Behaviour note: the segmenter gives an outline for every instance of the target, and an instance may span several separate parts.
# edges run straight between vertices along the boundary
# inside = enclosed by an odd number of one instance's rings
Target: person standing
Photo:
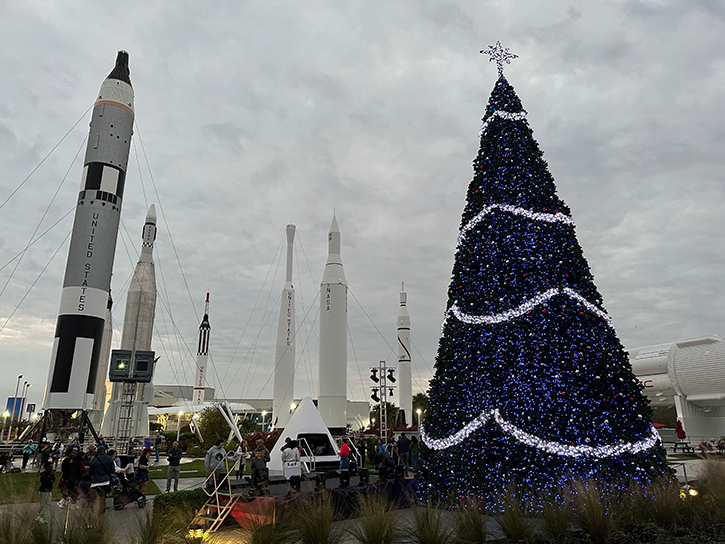
[[[56,439],[52,450],[51,457],[54,464],[53,470],[56,471],[58,470],[58,465],[62,456],[63,448],[62,444],[60,439]]]
[[[419,442],[417,436],[413,435],[410,440],[410,450],[411,461],[413,469],[417,474],[418,471],[418,464],[419,446]]]
[[[236,459],[234,467],[235,474],[236,480],[242,478],[244,472],[246,467],[247,449],[246,441],[242,439],[237,448],[235,452]]]
[[[55,481],[55,475],[53,471],[53,462],[48,460],[43,465],[43,471],[40,476],[40,485],[39,490],[40,504],[40,508],[36,519],[42,523],[47,521],[44,516],[46,509],[50,504],[52,497],[53,485]]]
[[[258,439],[256,442],[256,446],[251,455],[251,465],[252,487],[256,490],[258,495],[266,494],[267,468],[267,464],[270,460],[270,455],[269,450],[265,447],[262,439]]]
[[[22,470],[25,471],[29,459],[31,455],[35,454],[36,447],[34,444],[32,439],[29,439],[22,449],[22,454],[23,458],[22,465]]]
[[[207,452],[205,459],[205,468],[207,472],[208,483],[206,487],[213,489],[215,484],[217,488],[223,483],[226,478],[226,470],[225,461],[227,454],[223,446],[224,440],[219,438]],[[209,478],[213,476],[210,480]]]
[[[163,445],[163,439],[159,432],[157,432],[155,437],[154,444],[155,453],[156,461],[157,465],[160,461],[160,451]]]
[[[349,466],[349,462],[350,450],[346,442],[342,442],[339,452],[340,462],[340,470],[348,470]]]
[[[283,448],[281,457],[285,479],[287,477],[290,487],[289,493],[294,493],[298,488],[301,475],[300,453],[297,441],[290,441],[287,448]]]
[[[39,471],[44,471],[45,464],[50,460],[52,453],[52,447],[46,436],[43,438],[40,445],[38,451],[40,458]]]
[[[400,461],[404,468],[404,472],[407,476],[407,472],[410,462],[410,458],[409,454],[411,441],[406,437],[405,433],[402,432],[397,444],[398,453]]]
[[[83,464],[81,459],[77,455],[75,449],[68,447],[66,450],[66,456],[61,465],[63,489],[63,498],[59,505],[64,506],[77,499],[78,495],[78,487],[82,474],[82,470]]]
[[[92,444],[90,444],[86,452],[83,456],[83,461],[86,466],[90,466],[91,462],[93,458],[96,454],[96,446]]]
[[[180,476],[180,463],[183,453],[179,446],[178,442],[174,441],[169,449],[167,453],[168,465],[168,469],[166,487],[165,493],[170,493],[172,480],[173,484],[174,492],[178,491],[178,484]]]
[[[150,448],[144,448],[139,458],[137,470],[135,478],[139,483],[138,488],[140,492],[145,494],[149,477],[150,459],[149,461],[150,452]]]

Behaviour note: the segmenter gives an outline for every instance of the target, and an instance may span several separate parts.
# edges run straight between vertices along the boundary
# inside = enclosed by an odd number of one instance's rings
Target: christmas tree
[[[461,224],[446,310],[422,433],[423,444],[420,492],[427,498],[477,497],[492,507],[512,484],[530,504],[554,493],[573,480],[645,483],[668,472],[665,455],[651,422],[651,411],[606,311],[576,237],[570,210],[556,194],[556,186],[526,119],[526,113],[512,86],[504,78],[502,65],[514,56],[498,44],[485,51],[498,63],[499,77],[489,99],[480,134],[480,146]]]

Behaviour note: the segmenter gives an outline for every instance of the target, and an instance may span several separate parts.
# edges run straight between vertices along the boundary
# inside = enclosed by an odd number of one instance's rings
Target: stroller
[[[113,508],[116,510],[122,510],[127,504],[135,502],[139,508],[145,508],[147,500],[145,495],[137,489],[138,484],[127,473],[119,473],[117,476],[117,483],[114,479],[113,494]]]

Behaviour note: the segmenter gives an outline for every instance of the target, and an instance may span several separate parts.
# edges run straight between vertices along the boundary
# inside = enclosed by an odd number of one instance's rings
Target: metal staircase
[[[230,473],[233,469],[233,464],[230,466],[225,458],[225,471],[222,478],[218,477],[216,471],[212,472],[207,478],[202,487],[209,498],[196,514],[189,527],[198,526],[203,526],[205,535],[215,532],[220,528],[241,498],[241,494],[233,494],[231,488]],[[213,491],[208,491],[209,487],[213,487]]]
[[[133,424],[133,411],[137,390],[137,383],[133,382],[124,382],[122,391],[121,402],[119,409],[118,428],[117,436],[115,438],[115,444],[117,449],[126,448],[133,448],[129,445],[131,437],[131,431]],[[132,454],[132,451],[128,451],[127,454]]]

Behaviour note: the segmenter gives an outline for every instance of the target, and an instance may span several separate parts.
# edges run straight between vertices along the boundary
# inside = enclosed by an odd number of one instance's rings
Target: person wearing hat
[[[22,449],[23,460],[22,465],[22,470],[25,471],[30,456],[34,454],[36,450],[36,446],[34,444],[32,439],[29,439]]]
[[[91,462],[88,471],[91,481],[91,489],[94,495],[94,506],[98,511],[102,511],[107,494],[111,491],[111,477],[115,472],[116,467],[112,459],[106,453],[106,449],[104,445],[98,445],[96,449],[97,453]]]

